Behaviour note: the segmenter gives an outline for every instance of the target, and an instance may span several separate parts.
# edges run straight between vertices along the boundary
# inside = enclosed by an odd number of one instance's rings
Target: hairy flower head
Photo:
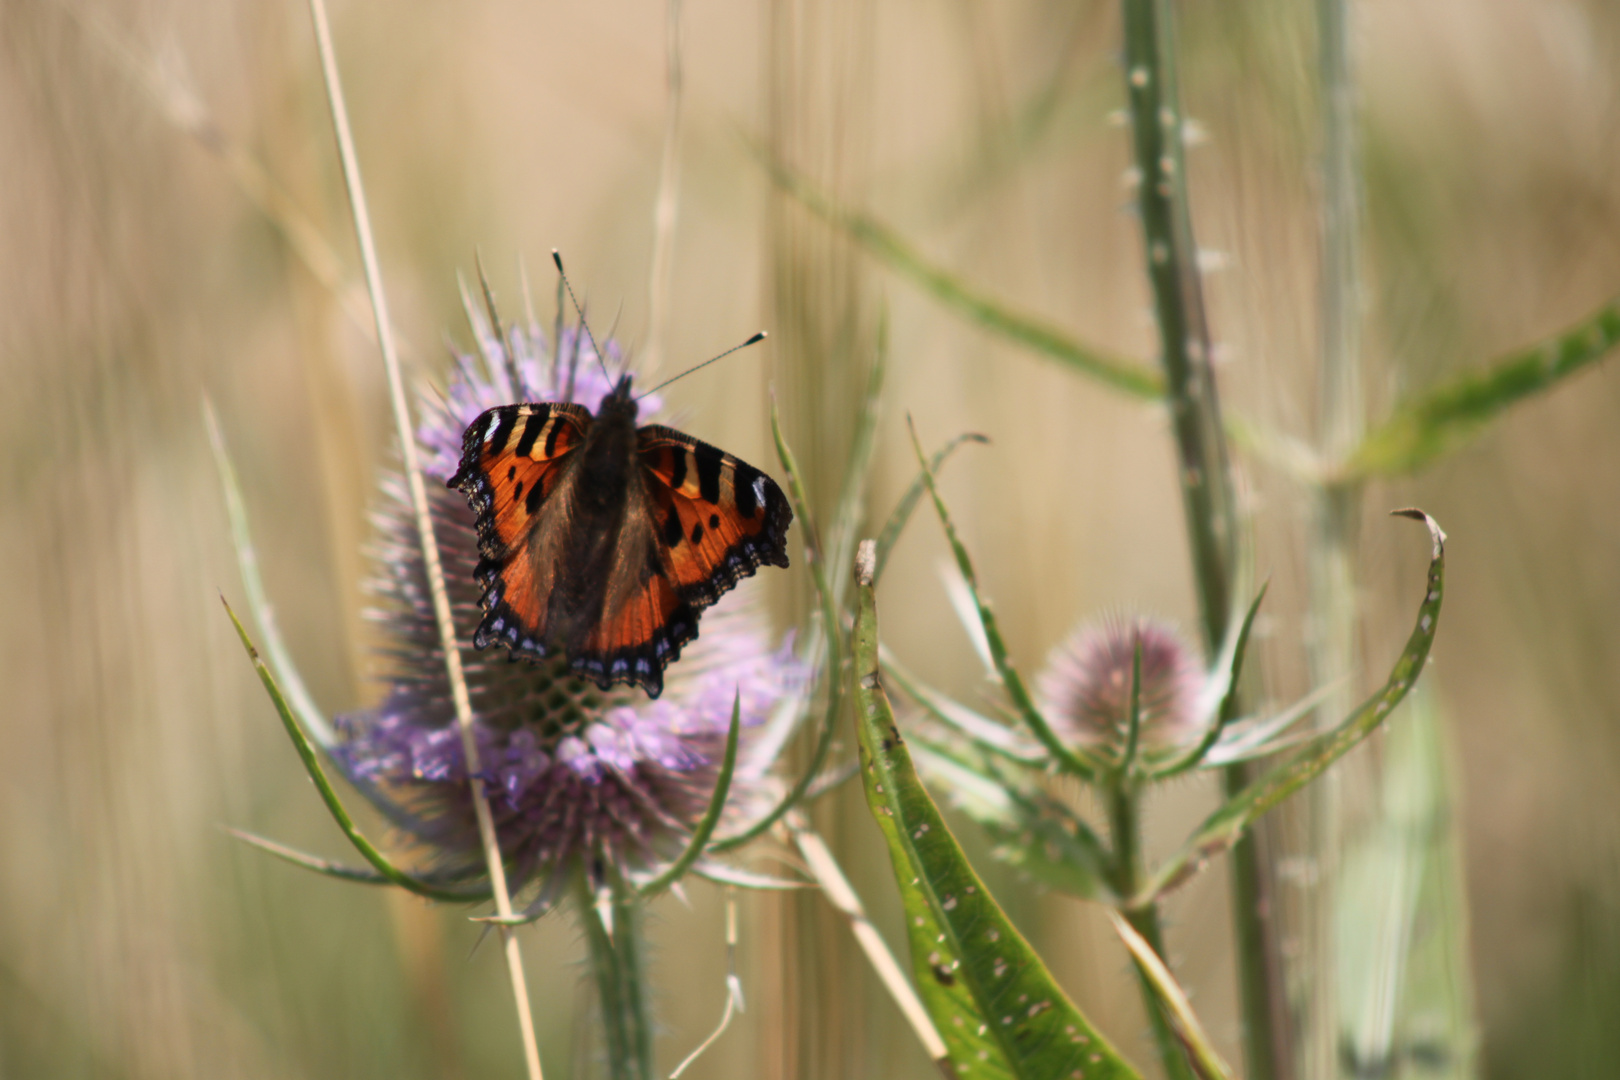
[[[425,399],[417,435],[433,520],[470,693],[478,761],[514,895],[529,887],[531,909],[545,906],[576,867],[596,881],[645,879],[679,855],[712,797],[735,699],[745,736],[721,828],[748,821],[769,807],[778,790],[767,761],[748,753],[748,734],[803,689],[806,673],[788,645],[773,647],[763,621],[738,590],[705,613],[701,635],[669,671],[663,696],[655,702],[634,686],[601,690],[570,672],[563,657],[537,663],[511,662],[503,649],[476,651],[468,644],[481,617],[474,516],[463,496],[443,486],[459,465],[463,429],[488,408],[519,401],[576,401],[594,410],[614,384],[587,338],[566,326],[553,350],[536,328],[512,327],[504,339],[483,332],[479,357],[459,356],[446,394]],[[413,518],[403,479],[396,473],[386,477],[375,523],[378,536],[373,593],[388,691],[379,707],[339,717],[336,762],[418,847],[434,872],[451,879],[478,880],[484,871],[461,734],[457,726]],[[602,358],[614,373],[624,365],[610,341]],[[643,398],[642,414],[657,412],[659,401]]]
[[[1198,736],[1202,724],[1199,701],[1205,677],[1195,655],[1171,625],[1144,616],[1110,618],[1082,625],[1052,650],[1037,685],[1044,709],[1057,736],[1114,764],[1120,760],[1127,740],[1134,660],[1139,643],[1141,652],[1139,707],[1141,751],[1150,758],[1180,749]]]

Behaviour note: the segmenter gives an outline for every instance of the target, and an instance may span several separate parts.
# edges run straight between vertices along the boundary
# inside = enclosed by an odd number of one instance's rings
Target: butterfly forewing
[[[529,556],[534,535],[593,419],[587,409],[573,404],[539,403],[499,407],[483,413],[465,431],[460,469],[447,483],[466,494],[476,517],[480,559],[474,576],[484,585],[485,614],[473,641],[480,649],[499,640],[519,651],[542,657],[547,653],[537,634],[545,622],[550,594],[550,569]]]

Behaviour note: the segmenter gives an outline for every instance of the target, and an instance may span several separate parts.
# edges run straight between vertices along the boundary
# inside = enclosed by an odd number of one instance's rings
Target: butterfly
[[[638,404],[630,393],[631,376],[622,375],[594,414],[577,403],[507,404],[484,412],[465,430],[459,469],[446,483],[466,495],[475,515],[480,557],[475,572],[485,613],[473,637],[475,648],[504,644],[512,657],[536,660],[562,654],[571,668],[606,689],[617,683],[637,684],[655,699],[662,691],[664,670],[698,634],[699,614],[761,565],[789,566],[785,540],[793,514],[779,486],[760,470],[700,440],[662,425],[636,426]]]

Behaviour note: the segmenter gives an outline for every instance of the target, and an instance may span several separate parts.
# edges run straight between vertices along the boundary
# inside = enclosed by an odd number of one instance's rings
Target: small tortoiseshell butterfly
[[[636,426],[638,407],[625,374],[595,412],[575,403],[510,404],[483,412],[465,431],[459,468],[447,485],[466,494],[475,515],[481,557],[474,574],[483,586],[484,616],[473,637],[476,648],[504,644],[514,658],[540,659],[562,653],[571,667],[605,689],[617,683],[637,684],[654,698],[662,691],[664,669],[697,634],[699,614],[761,565],[789,566],[785,540],[793,515],[779,486],[757,468],[683,433],[660,425]]]

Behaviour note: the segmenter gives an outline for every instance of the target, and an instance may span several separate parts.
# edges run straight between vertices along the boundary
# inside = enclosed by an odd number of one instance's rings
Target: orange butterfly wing
[[[574,404],[523,404],[488,410],[465,432],[460,469],[448,483],[466,494],[475,513],[481,558],[475,573],[484,588],[484,616],[473,637],[478,649],[504,643],[513,654],[538,660],[562,649],[572,668],[606,688],[620,681],[639,685],[655,698],[662,690],[664,669],[698,633],[699,613],[761,565],[787,566],[786,535],[793,516],[778,485],[747,463],[677,431],[653,424],[636,430],[632,456],[616,459],[611,433],[634,419],[626,379],[597,416]],[[629,471],[622,505],[589,497],[621,467]]]
[[[529,554],[529,538],[537,526],[545,504],[567,472],[571,453],[583,442],[593,418],[588,410],[575,404],[537,403],[498,407],[481,414],[464,432],[461,466],[447,484],[465,493],[475,514],[480,555],[475,575],[485,589],[483,604],[486,612],[474,636],[475,647],[484,648],[499,641],[518,652],[541,658],[547,653],[539,637],[551,594],[550,567],[539,565]]]
[[[789,566],[785,537],[793,516],[785,497],[775,482],[756,468],[712,446],[668,428],[652,424],[638,431],[639,451],[663,568],[676,593],[700,611],[762,565]]]
[[[575,667],[600,680],[636,682],[654,696],[661,692],[663,667],[679,657],[682,647],[698,635],[698,614],[761,565],[789,566],[785,540],[793,515],[780,489],[768,476],[737,458],[673,429],[649,424],[636,432],[642,500],[633,489],[620,542],[617,581],[610,583],[602,618],[585,642]]]

